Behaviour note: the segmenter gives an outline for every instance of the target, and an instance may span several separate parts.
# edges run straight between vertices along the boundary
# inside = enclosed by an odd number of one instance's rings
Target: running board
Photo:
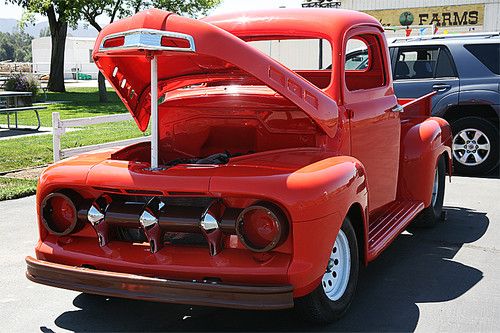
[[[407,226],[424,207],[423,202],[417,201],[396,201],[386,209],[386,213],[382,215],[372,222],[369,227],[368,238],[368,258],[373,261]]]

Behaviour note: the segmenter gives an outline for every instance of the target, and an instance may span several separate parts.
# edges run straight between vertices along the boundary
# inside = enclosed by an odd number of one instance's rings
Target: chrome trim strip
[[[219,229],[219,222],[216,217],[212,215],[210,211],[212,207],[219,203],[217,202],[219,201],[214,201],[207,207],[200,220],[200,227],[206,232],[210,232],[214,230]]]
[[[157,218],[149,212],[146,209],[142,214],[139,219],[141,225],[146,229],[158,224],[158,218]]]
[[[216,206],[221,204],[218,200],[214,200],[206,209],[202,215],[200,219],[199,224],[201,230],[206,239],[209,246],[209,252],[211,256],[214,256],[221,252],[223,247],[222,240],[222,232],[220,228],[219,222],[217,218],[212,211]]]
[[[156,30],[154,29],[134,29],[132,30],[126,31],[109,35],[103,38],[99,47],[99,52],[140,49],[142,50],[161,51],[171,51],[194,52],[196,51],[193,37],[189,35],[177,32]],[[188,40],[190,47],[188,48],[174,47],[166,47],[161,45],[161,37],[165,36]],[[125,38],[123,46],[105,48],[104,43],[108,40],[118,37],[123,37]]]
[[[104,218],[105,217],[103,213],[102,213],[93,203],[88,211],[88,213],[87,217],[89,222],[94,226],[95,226],[101,222]]]
[[[404,112],[404,107],[398,104],[394,106],[391,110],[393,112]]]

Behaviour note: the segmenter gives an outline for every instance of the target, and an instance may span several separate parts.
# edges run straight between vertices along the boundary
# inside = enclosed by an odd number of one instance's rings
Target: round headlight
[[[45,227],[53,234],[61,236],[66,235],[74,231],[77,225],[77,210],[72,200],[64,194],[60,193],[52,193],[44,198],[41,208],[42,221]]]
[[[264,206],[257,205],[251,206],[243,210],[238,217],[236,223],[236,232],[240,240],[246,247],[255,252],[264,252],[272,250],[274,248],[283,240],[287,225],[281,213],[276,209],[272,209]]]

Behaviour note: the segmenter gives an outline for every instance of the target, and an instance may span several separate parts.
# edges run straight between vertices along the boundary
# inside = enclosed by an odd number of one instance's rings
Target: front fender
[[[317,196],[315,200],[303,203],[302,208],[308,211],[317,210],[331,213],[311,221],[293,223],[293,258],[288,271],[289,281],[294,287],[294,297],[301,297],[313,291],[319,284],[324,273],[333,244],[344,219],[352,205],[356,203],[361,206],[364,214],[367,212],[368,194],[364,167],[359,161],[353,158],[340,157],[321,161],[300,170],[289,177],[288,182],[289,188],[308,189],[319,188],[324,192]],[[364,215],[364,221],[369,220]]]
[[[332,246],[344,219],[353,204],[360,204],[364,213],[367,211],[368,197],[365,168],[357,159],[347,156],[338,156],[321,160],[289,173],[263,176],[232,176],[230,170],[225,170],[224,175],[211,177],[210,186],[210,192],[228,195],[254,197],[272,201],[278,204],[287,211],[291,224],[291,234],[293,245],[293,258],[288,270],[288,280],[294,287],[294,297],[304,296],[316,288],[325,270]]]
[[[38,181],[36,195],[36,205],[38,221],[39,235],[42,240],[48,235],[47,229],[42,225],[40,217],[40,210],[42,201],[49,193],[63,189],[81,189],[85,187],[88,174],[92,167],[104,160],[109,158],[116,149],[104,149],[96,152],[84,154],[77,156],[68,158],[50,165],[40,174]]]
[[[249,172],[245,172],[242,166],[229,166],[221,169],[220,173],[211,177],[209,191],[214,195],[256,198],[273,201],[286,209],[293,223],[309,221],[319,219],[337,212],[345,215],[355,198],[367,196],[365,171],[363,165],[357,159],[347,156],[338,156],[320,160],[294,171],[281,172],[280,170],[252,167]],[[264,170],[259,173],[253,170]]]

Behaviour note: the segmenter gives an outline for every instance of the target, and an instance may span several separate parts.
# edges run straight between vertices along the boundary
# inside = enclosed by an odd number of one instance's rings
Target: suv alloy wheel
[[[468,175],[484,175],[490,171],[498,164],[499,156],[499,150],[498,146],[499,142],[499,134],[498,130],[492,123],[485,119],[477,117],[465,117],[455,121],[451,124],[453,135],[453,141],[452,145],[454,166],[457,173]]]

